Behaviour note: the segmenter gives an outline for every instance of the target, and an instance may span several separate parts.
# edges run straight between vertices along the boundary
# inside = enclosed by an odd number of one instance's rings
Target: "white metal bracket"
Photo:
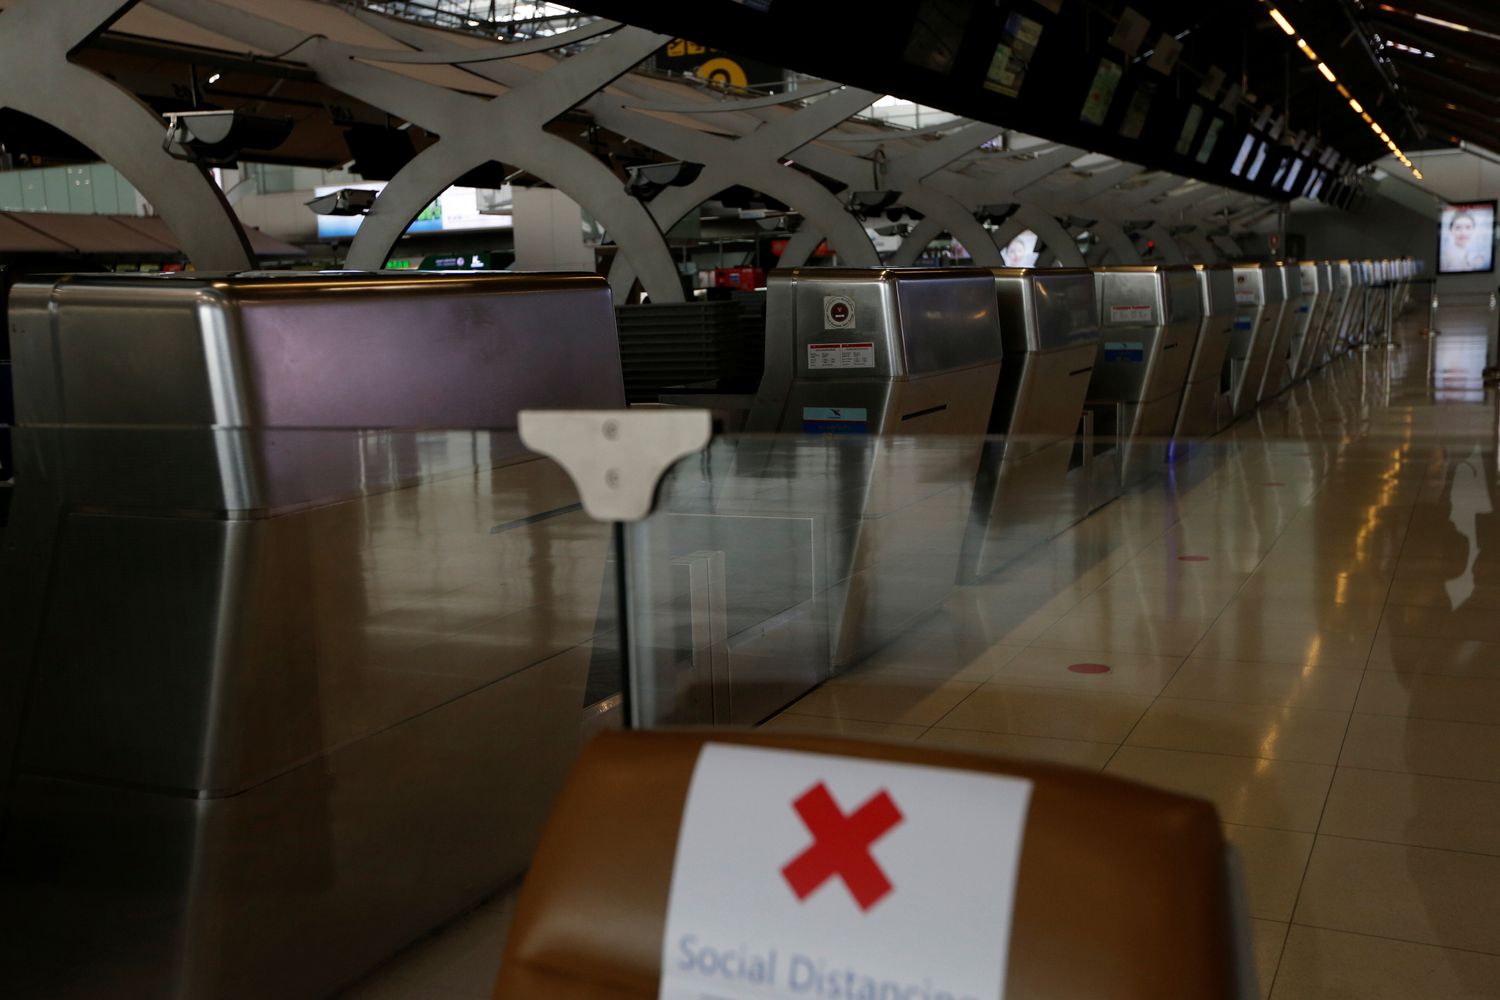
[[[596,520],[618,522],[638,521],[650,514],[659,480],[671,465],[685,456],[704,449],[711,436],[711,418],[708,410],[681,408],[628,410],[528,410],[519,412],[519,435],[526,448],[556,460],[574,481],[587,514]]]

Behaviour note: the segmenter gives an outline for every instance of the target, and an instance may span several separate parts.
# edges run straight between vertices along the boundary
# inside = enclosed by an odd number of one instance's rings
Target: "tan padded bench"
[[[1021,854],[1007,981],[1006,1000],[1212,1000],[1244,996],[1248,983],[1236,883],[1213,805],[1091,773],[917,746],[765,731],[606,732],[595,739],[580,758],[554,808],[519,898],[494,994],[502,1000],[656,998],[678,828],[699,749],[706,742],[770,747],[1017,776],[1034,782]]]

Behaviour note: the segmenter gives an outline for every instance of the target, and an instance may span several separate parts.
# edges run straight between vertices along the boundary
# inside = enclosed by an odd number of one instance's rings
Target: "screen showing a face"
[[[1011,267],[1036,267],[1040,254],[1037,234],[1029,230],[1025,230],[1015,236],[1005,248],[1003,254],[1006,266]]]
[[[1496,201],[1445,204],[1440,219],[1439,244],[1439,274],[1487,272],[1494,270],[1494,254]]]

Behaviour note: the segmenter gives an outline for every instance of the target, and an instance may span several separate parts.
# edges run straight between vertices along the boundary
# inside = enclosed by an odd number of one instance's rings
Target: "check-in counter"
[[[632,644],[643,671],[676,679],[655,692],[647,716],[673,722],[754,724],[763,720],[810,689],[895,638],[948,597],[955,586],[981,446],[991,416],[1001,356],[995,277],[982,269],[809,268],[773,272],[768,283],[765,373],[743,435],[719,439],[699,460],[681,463],[669,474],[653,517],[632,532],[637,556],[631,589],[646,625],[634,631],[666,638],[654,646]],[[666,640],[675,635],[694,637],[688,650]]]
[[[1235,313],[1234,274],[1229,265],[1195,265],[1203,316],[1188,372],[1174,435],[1174,439],[1185,440],[1210,437],[1223,427],[1228,410],[1221,383],[1223,369],[1232,338]]]
[[[610,549],[608,528],[587,519],[563,470],[523,449],[513,430],[519,408],[624,405],[608,284],[594,274],[84,275],[17,285],[11,299],[21,473],[0,590],[7,653],[0,662],[0,774],[7,788],[0,865],[0,930],[8,990],[18,997],[317,997],[331,994],[516,877],[528,862],[548,808],[580,744],[585,693]]]
[[[1270,280],[1280,283],[1283,303],[1278,323],[1274,332],[1257,402],[1268,400],[1281,392],[1285,384],[1290,362],[1291,342],[1297,325],[1298,309],[1302,293],[1301,273],[1297,264],[1278,262],[1270,266]]]
[[[987,424],[1000,365],[993,290],[986,271],[976,269],[798,268],[772,274],[767,286],[766,367],[746,425],[749,433],[860,433],[898,435],[940,433],[982,435]],[[963,316],[975,317],[969,324],[953,325]]]
[[[1344,349],[1345,335],[1356,300],[1355,273],[1354,262],[1344,259],[1333,262],[1334,298],[1324,323],[1321,350],[1316,363],[1321,366],[1339,355]]]
[[[1070,480],[1069,468],[1100,339],[1094,275],[1089,269],[997,269],[993,271],[1003,349],[1001,372],[975,486],[974,515],[964,544],[962,572],[966,580],[986,576],[1034,545],[1045,541],[1089,510],[1088,475],[1084,470]]]
[[[1234,265],[1236,311],[1227,363],[1231,415],[1235,420],[1252,412],[1259,400],[1259,392],[1285,308],[1285,287],[1273,265],[1253,263]]]
[[[1203,313],[1196,271],[1187,266],[1138,265],[1095,269],[1095,276],[1102,346],[1091,379],[1086,403],[1096,417],[1094,430],[1097,438],[1119,441],[1121,478],[1128,482],[1163,458],[1173,430]]]
[[[1315,344],[1321,318],[1331,298],[1328,270],[1315,261],[1302,261],[1297,266],[1300,273],[1301,289],[1295,312],[1291,318],[1292,327],[1286,372],[1282,382],[1284,387],[1305,377],[1311,351]]]

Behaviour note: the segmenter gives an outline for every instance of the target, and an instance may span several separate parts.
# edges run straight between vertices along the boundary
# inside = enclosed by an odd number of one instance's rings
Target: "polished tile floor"
[[[965,589],[911,636],[805,697],[767,725],[933,743],[1087,768],[1211,799],[1245,862],[1262,994],[1275,999],[1500,997],[1500,464],[1495,396],[1480,385],[1485,315],[1439,317],[1445,335],[1431,342],[1407,333],[1403,350],[1366,352],[1332,366],[1224,435],[1210,474],[1125,497],[1097,513],[992,583]],[[378,972],[348,994],[359,999],[487,996],[510,910],[503,897]]]

